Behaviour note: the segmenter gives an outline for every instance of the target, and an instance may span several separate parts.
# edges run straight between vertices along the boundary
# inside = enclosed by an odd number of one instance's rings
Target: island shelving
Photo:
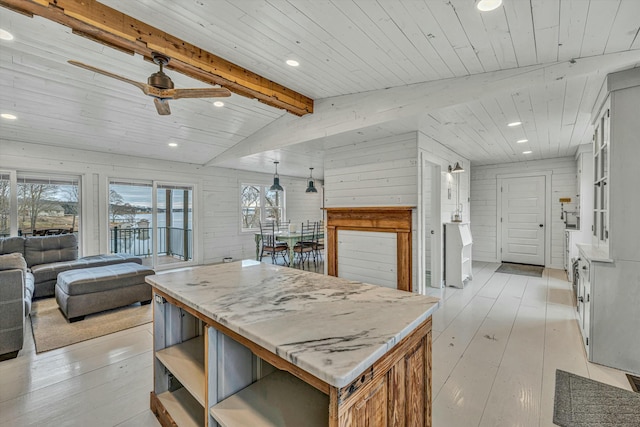
[[[384,419],[384,425],[431,425],[431,316],[440,304],[436,298],[253,261],[196,267],[147,277],[154,290],[154,389],[151,393],[151,408],[163,426],[327,425],[332,426],[373,425]]]

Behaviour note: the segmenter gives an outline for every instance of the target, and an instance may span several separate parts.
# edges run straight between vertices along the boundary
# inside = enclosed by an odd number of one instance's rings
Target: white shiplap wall
[[[397,285],[397,237],[395,233],[377,232],[367,232],[348,230],[339,230],[337,240],[339,273],[339,277],[378,285],[395,289]]]
[[[416,206],[418,197],[417,186],[417,164],[416,132],[369,141],[328,147],[325,153],[325,171],[324,175],[325,193],[325,207],[384,206]]]
[[[499,213],[497,205],[497,190],[498,175],[538,172],[542,174],[549,173],[551,177],[551,201],[550,218],[546,218],[546,226],[551,228],[550,255],[544,258],[550,261],[547,267],[558,268],[563,268],[564,222],[560,219],[561,213],[560,197],[569,197],[573,200],[571,204],[565,204],[565,210],[576,210],[577,178],[576,162],[572,156],[561,158],[495,165],[475,166],[471,175],[471,229],[474,241],[473,248],[473,260],[495,262],[499,261],[499,251],[500,245],[498,241],[497,217]]]
[[[228,169],[162,161],[129,156],[109,155],[88,151],[65,149],[4,140],[0,141],[2,156],[0,160],[0,169],[24,171],[38,171],[81,176],[84,189],[82,193],[82,255],[102,253],[108,251],[107,232],[107,184],[109,178],[157,180],[194,184],[196,188],[195,201],[196,234],[200,237],[196,250],[196,262],[201,263],[219,262],[227,255],[237,259],[255,258],[255,242],[253,233],[240,233],[239,198],[241,183],[272,184],[272,175]],[[281,183],[287,190],[287,216],[296,220],[319,219],[321,196],[305,194],[306,179],[281,176]]]
[[[325,154],[324,186],[326,207],[399,206],[417,206],[418,198],[418,170],[417,135],[415,131],[405,134],[392,136],[364,142],[342,143],[327,148]],[[369,247],[361,240],[347,234],[340,237],[342,244],[347,245],[352,253],[350,264],[358,263],[357,269],[388,271],[396,271],[396,262],[395,258],[373,259],[368,255]],[[416,290],[416,262],[417,256],[415,231],[417,226],[415,209],[413,215],[413,283]],[[366,282],[371,281],[366,274],[360,276],[354,273],[349,278]],[[339,263],[339,276],[343,278],[342,269]]]

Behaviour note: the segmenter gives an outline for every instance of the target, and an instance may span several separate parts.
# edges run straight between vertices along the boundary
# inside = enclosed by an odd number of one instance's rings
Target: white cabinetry
[[[590,277],[590,262],[584,258],[579,258],[577,293],[577,308],[579,324],[580,326],[587,355],[589,355],[590,315],[591,288]]]
[[[445,281],[446,285],[460,288],[464,287],[465,282],[472,279],[472,238],[468,223],[445,223]]]
[[[602,92],[599,96],[593,116],[594,134],[593,161],[594,168],[593,191],[593,228],[591,244],[578,244],[584,270],[580,269],[584,306],[578,306],[584,338],[588,341],[587,352],[589,361],[636,373],[640,372],[640,319],[640,232],[636,215],[640,208],[640,200],[638,188],[638,165],[640,161],[638,106],[640,102],[640,69],[636,68],[608,75]]]

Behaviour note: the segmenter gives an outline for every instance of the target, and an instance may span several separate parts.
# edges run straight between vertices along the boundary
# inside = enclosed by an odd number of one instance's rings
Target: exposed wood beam
[[[313,100],[290,89],[223,59],[200,48],[93,0],[0,0],[1,6],[29,16],[40,16],[71,28],[74,33],[130,54],[137,53],[150,60],[153,52],[160,52],[172,58],[168,68],[212,85],[220,85],[239,95],[258,100],[268,105],[285,110],[297,116],[301,116],[313,112]]]
[[[317,100],[314,114],[295,120],[287,116],[281,117],[207,162],[207,166],[218,165],[230,160],[266,151],[275,150],[299,143],[316,140],[409,117],[419,118],[431,111],[473,101],[501,93],[513,93],[522,88],[535,86],[558,80],[571,78],[599,72],[603,79],[607,73],[640,63],[640,50],[635,50],[567,61],[478,74],[465,77],[447,79]]]

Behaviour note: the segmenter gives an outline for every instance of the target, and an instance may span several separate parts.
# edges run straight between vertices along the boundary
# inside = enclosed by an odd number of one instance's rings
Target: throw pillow
[[[0,271],[5,270],[17,269],[21,269],[26,271],[27,267],[26,261],[23,256],[19,253],[12,253],[10,254],[0,255]]]

